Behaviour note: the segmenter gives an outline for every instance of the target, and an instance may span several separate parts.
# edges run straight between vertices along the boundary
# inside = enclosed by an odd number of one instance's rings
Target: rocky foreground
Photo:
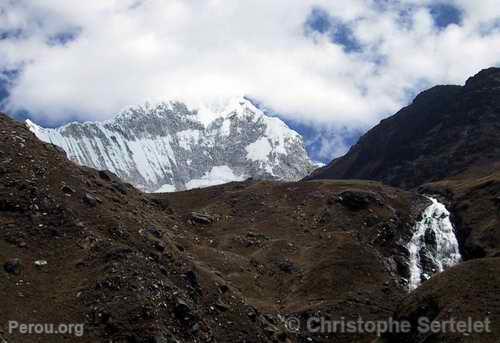
[[[9,333],[4,323],[0,338],[9,342],[319,342],[371,342],[378,337],[373,334],[313,333],[303,328],[290,330],[285,319],[294,316],[303,322],[312,317],[384,320],[392,316],[411,316],[416,307],[432,304],[430,315],[437,316],[453,307],[459,317],[471,311],[499,320],[498,284],[487,276],[500,265],[499,258],[469,262],[433,278],[408,298],[407,242],[411,239],[413,225],[429,201],[420,195],[368,181],[320,181],[281,183],[249,181],[171,194],[143,194],[110,173],[77,166],[53,145],[42,143],[23,125],[0,114],[0,261],[4,266],[0,286],[0,324],[14,320],[24,323],[85,323],[85,334],[81,337],[66,335],[28,335]],[[500,333],[497,323],[491,336],[453,338],[441,337],[439,342],[494,342]],[[479,300],[470,306],[471,293]],[[455,296],[448,296],[452,285]]]
[[[402,245],[393,238],[406,234],[426,201],[419,196],[371,182],[318,182],[296,183],[246,182],[169,195],[147,195],[122,182],[112,174],[77,166],[54,146],[41,142],[24,126],[2,115],[0,119],[1,158],[0,163],[0,259],[4,267],[0,291],[1,304],[0,323],[16,320],[20,322],[85,323],[85,334],[80,341],[147,342],[247,342],[300,341],[307,336],[287,331],[281,316],[291,315],[306,316],[319,311],[333,316],[362,314],[374,319],[390,315],[406,289],[398,270]],[[4,326],[3,337],[6,341],[39,342],[41,336],[9,335]],[[75,338],[51,335],[46,341],[56,342]],[[358,337],[368,342],[373,337]]]

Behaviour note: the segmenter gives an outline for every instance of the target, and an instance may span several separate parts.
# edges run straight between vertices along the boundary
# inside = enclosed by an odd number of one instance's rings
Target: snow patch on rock
[[[174,192],[176,191],[176,187],[174,185],[166,184],[164,185],[163,185],[158,189],[154,192],[157,193],[167,193]]]
[[[214,166],[209,172],[205,173],[202,177],[198,179],[194,179],[186,183],[186,188],[189,189],[200,188],[218,185],[230,182],[237,181],[243,181],[246,177],[237,174],[228,166]]]
[[[263,137],[248,145],[245,149],[247,152],[247,158],[253,161],[266,161],[269,155],[272,151],[272,147],[267,137]]]

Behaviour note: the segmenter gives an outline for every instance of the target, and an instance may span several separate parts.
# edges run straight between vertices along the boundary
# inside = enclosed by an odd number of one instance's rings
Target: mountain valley
[[[250,102],[237,101],[236,108],[204,128],[196,114],[173,115],[186,106],[171,104],[158,113],[154,110],[137,115],[130,111],[106,123],[73,124],[54,130],[19,123],[0,113],[0,261],[4,267],[0,289],[0,322],[69,322],[86,324],[83,337],[19,335],[0,328],[0,342],[232,342],[364,342],[368,343],[497,342],[500,335],[500,211],[500,153],[497,142],[500,136],[500,69],[492,68],[478,73],[463,86],[438,86],[419,95],[412,104],[370,130],[347,154],[301,180],[312,167],[300,137],[271,118],[262,117]],[[386,333],[379,337],[374,332],[316,332],[304,326],[310,319],[383,321],[392,318],[416,323],[422,315],[432,320],[490,319],[491,333],[421,333],[414,327],[408,333]],[[140,133],[143,140],[153,128],[152,115],[176,123],[171,133],[158,133],[165,141],[153,143],[146,173],[128,152]],[[198,129],[201,143],[212,136],[210,158],[185,166],[189,150],[202,157],[195,143],[183,149],[178,133]],[[204,188],[187,187],[192,180],[210,180],[212,168],[226,165],[238,178]],[[264,136],[272,148],[263,163],[248,158],[248,147]],[[238,140],[238,127],[252,135],[233,147],[235,159],[220,155],[230,140]],[[83,137],[100,137],[123,149],[98,148],[95,138],[84,150]],[[168,150],[166,142],[177,147],[168,163],[155,153]],[[166,184],[183,191],[151,193]],[[284,130],[279,134],[267,134],[272,122]],[[298,320],[298,326],[290,326],[290,318]],[[229,127],[229,136],[222,135],[223,127]],[[142,185],[140,191],[129,182]],[[196,186],[209,186],[199,181]]]

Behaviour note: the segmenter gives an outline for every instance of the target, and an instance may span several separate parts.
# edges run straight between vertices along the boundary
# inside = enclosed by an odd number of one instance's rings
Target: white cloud
[[[429,10],[421,6],[432,1],[389,1],[384,11],[374,0],[243,0],[239,1],[223,0],[163,0],[79,1],[57,0],[6,0],[6,5],[1,4],[0,27],[9,30],[22,29],[26,34],[18,39],[0,40],[0,67],[25,66],[10,99],[13,106],[23,106],[45,120],[59,121],[77,115],[81,119],[106,119],[125,106],[161,99],[199,100],[246,94],[258,99],[285,117],[310,124],[365,129],[406,104],[406,92],[437,83],[462,83],[479,69],[500,63],[500,31],[481,35],[481,27],[492,22],[500,16],[500,9],[496,0],[473,2],[466,0],[449,1],[464,10],[463,23],[439,30],[435,27]],[[322,8],[332,16],[347,23],[364,49],[359,53],[349,54],[339,45],[332,43],[326,34],[304,35],[304,23],[313,7]],[[80,33],[77,39],[64,46],[52,46],[46,43],[51,36],[77,28]],[[399,10],[411,5],[416,6],[403,25]]]
[[[320,147],[318,153],[318,157],[322,160],[328,161],[334,158],[344,155],[349,150],[349,146],[346,144],[341,135],[336,135],[329,137],[320,137]]]

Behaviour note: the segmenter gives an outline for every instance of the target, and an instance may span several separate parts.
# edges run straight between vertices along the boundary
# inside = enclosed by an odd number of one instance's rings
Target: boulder
[[[204,225],[208,225],[212,223],[214,220],[215,219],[211,216],[210,215],[197,212],[192,212],[190,215],[190,219],[192,222]]]
[[[377,197],[375,193],[366,191],[356,190],[349,190],[341,192],[338,196],[337,201],[346,207],[353,210],[358,210],[366,208],[372,205],[381,205],[381,201]]]
[[[91,207],[93,207],[97,206],[97,203],[100,202],[98,198],[88,193],[85,193],[83,197],[83,201],[88,205]]]
[[[19,275],[21,271],[22,265],[20,259],[16,258],[6,261],[4,265],[4,270],[8,273],[16,275]]]

